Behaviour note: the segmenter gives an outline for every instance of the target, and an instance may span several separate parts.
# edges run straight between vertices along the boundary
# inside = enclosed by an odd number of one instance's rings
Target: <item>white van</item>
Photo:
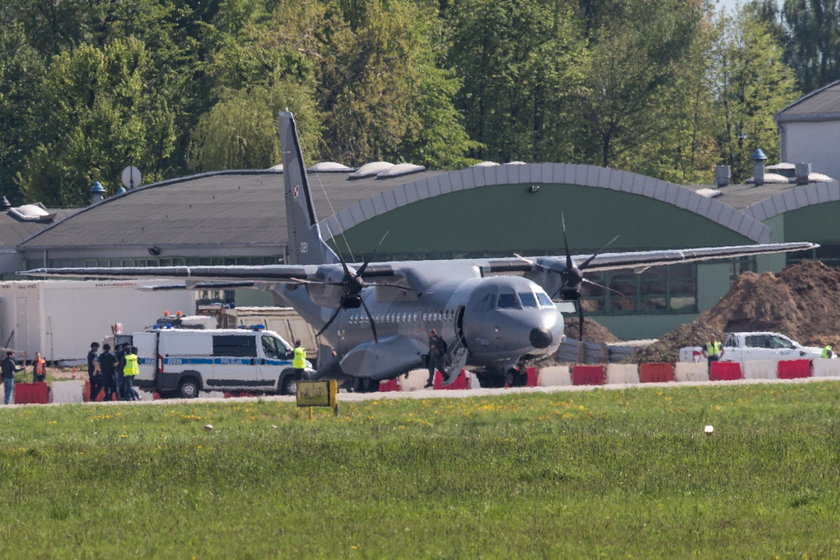
[[[274,332],[259,328],[239,329],[210,329],[157,328],[128,335],[117,336],[115,343],[129,342],[138,349],[140,372],[135,379],[135,386],[158,393],[163,397],[195,398],[202,391],[230,391],[295,394],[297,379],[291,363],[292,350],[289,344]],[[308,360],[306,366],[307,374],[315,374]]]

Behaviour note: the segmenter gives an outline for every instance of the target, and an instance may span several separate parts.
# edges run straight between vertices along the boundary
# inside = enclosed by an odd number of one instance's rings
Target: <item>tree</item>
[[[723,29],[720,42],[716,50],[714,71],[717,142],[720,156],[723,162],[731,166],[733,181],[740,182],[752,174],[750,156],[756,148],[761,148],[771,161],[778,158],[778,138],[773,115],[799,97],[793,71],[782,62],[782,50],[765,23],[758,21],[742,10],[733,21],[725,17],[721,23]]]
[[[26,166],[19,175],[20,186],[30,199],[41,200],[48,204],[66,206],[79,205],[87,203],[89,186],[96,180],[108,185],[116,184],[121,168],[131,163],[140,168],[148,180],[161,179],[160,162],[173,153],[175,138],[174,115],[166,103],[148,85],[148,77],[156,71],[143,44],[136,39],[117,40],[100,49],[84,43],[73,50],[54,56],[35,90],[38,101],[33,110],[30,133],[39,142],[26,159]]]

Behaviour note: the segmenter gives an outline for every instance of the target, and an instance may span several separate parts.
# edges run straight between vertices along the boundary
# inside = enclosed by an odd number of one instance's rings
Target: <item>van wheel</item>
[[[200,389],[198,383],[194,378],[188,378],[183,380],[180,384],[179,389],[179,394],[181,398],[189,398],[187,399],[195,398],[198,396]]]
[[[297,383],[300,379],[298,375],[294,374],[290,374],[285,377],[281,382],[281,389],[280,394],[285,395],[296,395],[297,389]]]

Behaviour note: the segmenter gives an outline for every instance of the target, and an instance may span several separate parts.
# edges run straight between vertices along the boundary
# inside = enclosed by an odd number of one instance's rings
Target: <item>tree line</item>
[[[289,107],[299,120],[302,146],[309,161],[332,160],[355,166],[374,160],[408,161],[434,168],[457,168],[479,160],[584,163],[630,170],[680,183],[710,181],[715,163],[731,164],[735,181],[750,176],[749,154],[758,147],[777,159],[778,143],[773,114],[802,94],[839,77],[840,8],[824,0],[754,0],[734,15],[718,13],[712,0],[288,0],[6,0],[0,8],[0,190],[14,203],[39,200],[50,206],[84,206],[94,180],[115,192],[121,168],[132,164],[143,170],[144,183],[205,170],[270,167],[280,161],[276,112]]]

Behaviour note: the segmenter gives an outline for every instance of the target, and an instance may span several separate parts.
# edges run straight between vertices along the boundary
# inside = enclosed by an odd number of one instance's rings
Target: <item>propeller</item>
[[[352,271],[344,259],[339,254],[339,260],[344,272],[344,277],[339,281],[323,281],[299,279],[291,279],[297,283],[304,284],[316,284],[338,286],[342,289],[339,305],[322,328],[316,334],[316,338],[328,329],[338,316],[342,309],[355,309],[362,307],[367,315],[375,342],[379,342],[375,322],[371,313],[361,294],[363,288],[372,286],[383,287],[393,287],[405,290],[411,289],[402,285],[386,283],[379,283],[369,284],[365,283],[363,276],[371,261],[378,251],[388,234],[387,231],[380,240],[376,248],[356,271]]]
[[[561,271],[533,262],[531,263],[545,271],[559,274],[562,284],[551,296],[552,300],[559,295],[563,300],[575,302],[578,315],[580,338],[583,342],[584,322],[583,309],[580,300],[580,284],[587,283],[609,290],[616,291],[611,288],[584,278],[582,273],[593,261],[599,255],[618,239],[619,235],[615,236],[607,243],[578,266],[574,263],[569,246],[564,214],[561,213],[561,221],[565,254],[565,268]],[[519,255],[515,255],[520,258],[524,258]]]

